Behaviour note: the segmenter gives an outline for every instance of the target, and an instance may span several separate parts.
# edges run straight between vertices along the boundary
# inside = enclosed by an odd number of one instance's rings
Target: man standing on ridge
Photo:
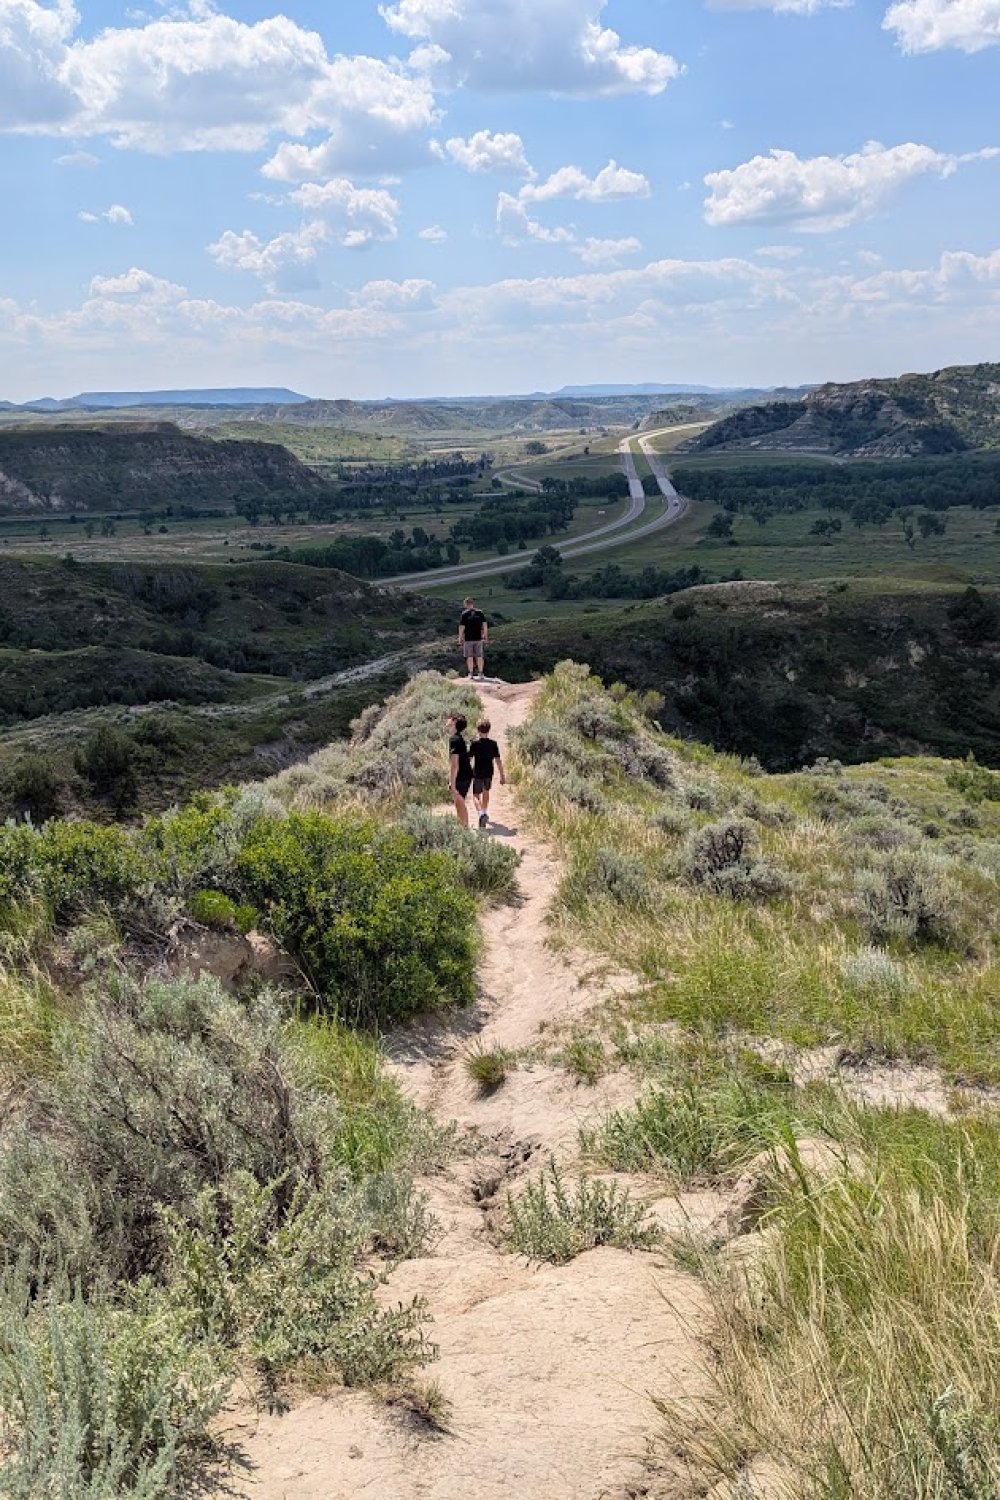
[[[458,627],[458,641],[468,665],[469,681],[474,680],[478,676],[481,681],[484,677],[484,651],[488,636],[488,623],[482,611],[476,608],[473,597],[468,595],[463,602],[463,608]]]

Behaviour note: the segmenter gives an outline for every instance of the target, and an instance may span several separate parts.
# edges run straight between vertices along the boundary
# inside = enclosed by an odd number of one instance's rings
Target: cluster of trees
[[[636,573],[627,573],[617,564],[609,564],[584,577],[566,572],[562,556],[556,547],[548,545],[541,548],[527,566],[504,578],[507,588],[520,591],[540,587],[544,588],[549,599],[623,598],[646,599],[673,593],[700,583],[713,581],[697,564],[671,571],[651,565]]]
[[[366,579],[427,570],[460,562],[462,546],[478,551],[495,551],[504,556],[513,548],[525,549],[528,542],[566,530],[573,518],[576,501],[570,494],[549,492],[489,497],[479,511],[454,522],[446,539],[431,536],[422,525],[415,525],[408,532],[398,527],[386,538],[372,534],[344,537],[321,545],[271,550],[271,557],[313,567],[335,568]]]
[[[561,490],[543,490],[542,494],[499,496],[489,499],[477,513],[460,519],[451,528],[451,536],[456,543],[466,544],[476,550],[494,549],[503,554],[512,546],[567,530],[573,518],[576,504],[573,496]]]
[[[628,481],[624,473],[619,471],[611,474],[594,476],[576,475],[566,479],[560,479],[550,475],[543,478],[541,482],[543,492],[547,494],[558,494],[583,498],[606,498],[610,501],[627,497],[629,493]]]
[[[968,455],[948,459],[932,458],[843,463],[764,462],[728,467],[679,467],[674,476],[679,489],[692,499],[714,502],[730,512],[747,512],[764,524],[769,514],[819,508],[845,512],[859,528],[866,524],[885,525],[895,513],[919,505],[933,512],[960,506],[983,508],[1000,505],[1000,456]]]
[[[459,561],[461,552],[455,540],[430,537],[422,527],[414,527],[409,538],[400,528],[394,531],[388,539],[372,534],[344,537],[325,544],[295,548],[282,548],[271,555],[276,559],[311,567],[337,569],[361,578],[373,578],[403,573],[423,571]]]

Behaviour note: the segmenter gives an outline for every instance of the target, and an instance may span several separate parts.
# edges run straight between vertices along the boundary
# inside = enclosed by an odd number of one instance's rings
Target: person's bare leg
[[[484,789],[479,800],[480,810],[488,812],[489,807],[490,793],[490,789]]]
[[[460,822],[464,827],[468,828],[469,824],[469,815],[466,800],[457,790],[453,790],[452,794],[457,816]]]

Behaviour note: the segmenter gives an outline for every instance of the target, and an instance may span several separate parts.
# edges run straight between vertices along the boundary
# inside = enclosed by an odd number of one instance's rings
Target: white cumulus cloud
[[[352,296],[354,304],[372,307],[423,310],[433,306],[434,283],[425,279],[409,278],[402,281],[380,280],[367,282]]]
[[[523,139],[514,132],[494,133],[485,129],[476,132],[467,139],[452,137],[445,142],[444,148],[453,161],[470,173],[491,173],[530,177],[535,175],[526,157]]]
[[[780,14],[805,16],[812,15],[825,8],[845,8],[851,4],[853,0],[709,0],[709,8],[715,10],[738,10],[765,9]]]
[[[954,48],[971,54],[1000,43],[1000,0],[898,0],[886,10],[882,28],[894,32],[903,52],[911,54]]]
[[[101,30],[89,40],[76,35],[80,17],[69,0],[43,5],[37,0],[0,0],[0,129],[85,137],[106,136],[116,145],[156,152],[207,149],[247,151],[263,148],[276,134],[299,139],[312,130],[329,132],[323,170],[383,171],[415,151],[413,137],[431,129],[438,117],[430,80],[396,63],[368,57],[328,56],[322,37],[282,15],[247,24],[202,5],[192,13]]]
[[[589,237],[580,244],[574,247],[574,251],[585,264],[594,265],[615,264],[623,258],[636,253],[642,248],[641,241],[635,236],[617,238],[607,238]]]
[[[633,197],[648,197],[650,192],[649,182],[643,174],[620,167],[612,160],[591,179],[576,165],[567,165],[557,170],[542,182],[525,184],[518,194],[522,202],[541,202],[564,197],[593,202],[613,201]]]
[[[327,227],[320,221],[311,221],[295,231],[283,233],[268,241],[263,241],[249,229],[238,233],[229,229],[215,242],[207,246],[208,252],[221,268],[244,272],[258,277],[269,291],[300,291],[317,287],[319,283],[315,271],[315,261],[319,248],[328,237]]]
[[[82,209],[77,216],[79,220],[85,223],[98,223],[103,221],[116,226],[132,226],[134,222],[133,216],[128,208],[118,203],[110,205],[107,209],[97,212]]]
[[[521,199],[505,192],[500,192],[497,202],[497,232],[509,243],[517,243],[523,240],[532,240],[540,243],[557,244],[573,244],[576,239],[575,231],[565,226],[549,227],[531,216]]]
[[[100,164],[100,158],[92,153],[82,150],[78,150],[57,156],[54,164],[65,167],[73,167],[92,168]]]
[[[563,94],[593,96],[638,92],[657,95],[682,71],[675,58],[650,47],[624,43],[617,32],[600,24],[607,0],[399,0],[379,9],[390,28],[421,43],[410,63],[425,66],[451,80],[486,91],[538,90]]]
[[[398,234],[399,203],[386,189],[358,188],[349,179],[337,178],[324,183],[306,183],[289,195],[306,213],[324,221],[332,238],[346,248],[363,248],[375,242],[394,240]]]
[[[709,190],[705,203],[705,221],[718,227],[745,223],[784,224],[796,229],[819,232],[841,229],[876,212],[904,182],[927,173],[948,177],[964,163],[997,155],[995,147],[957,156],[911,142],[888,148],[877,142],[869,142],[857,153],[837,157],[825,156],[801,159],[792,151],[776,149],[733,168],[710,173],[703,179]]]
[[[424,241],[434,244],[439,244],[448,240],[448,232],[439,225],[432,225],[421,229],[418,233],[418,238]]]

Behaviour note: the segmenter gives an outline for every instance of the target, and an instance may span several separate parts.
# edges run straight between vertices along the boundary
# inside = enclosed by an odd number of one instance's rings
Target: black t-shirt
[[[456,733],[449,738],[449,756],[454,755],[458,756],[457,778],[459,781],[471,779],[472,771],[468,747],[462,735]]]
[[[483,640],[483,630],[486,623],[486,618],[482,611],[477,608],[463,610],[460,622],[464,629],[464,639],[469,642]]]
[[[480,737],[472,741],[470,747],[470,752],[474,768],[474,776],[481,779],[492,776],[494,762],[500,759],[500,752],[498,744],[492,738]]]

